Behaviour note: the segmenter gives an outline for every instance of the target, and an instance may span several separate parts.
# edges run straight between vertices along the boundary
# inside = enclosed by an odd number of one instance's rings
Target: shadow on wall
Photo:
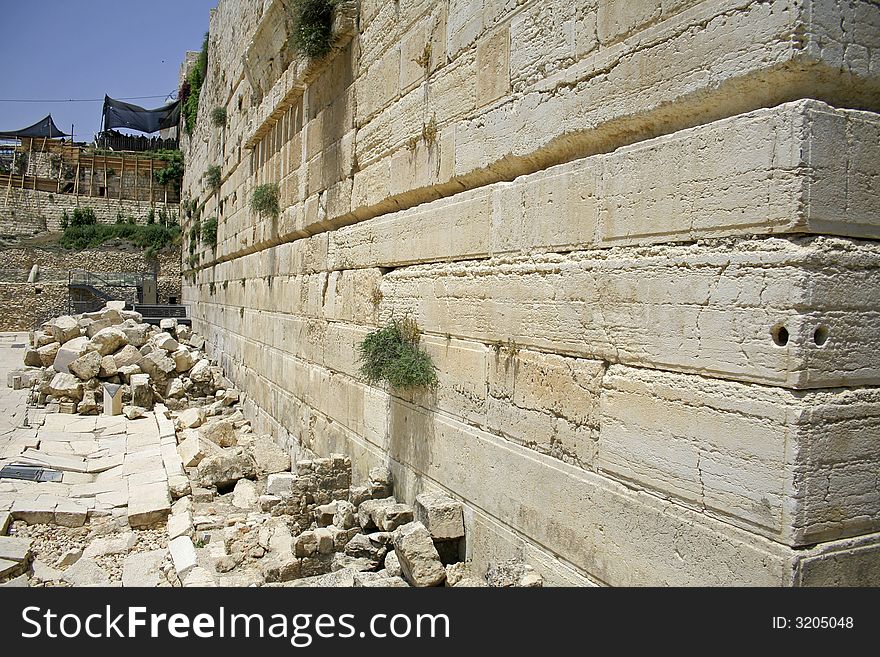
[[[413,407],[408,401],[392,396],[390,403],[388,429],[389,435],[388,454],[391,460],[390,466],[394,475],[395,491],[411,502],[424,488],[422,477],[439,464],[433,464],[434,454],[434,445],[437,438],[433,412],[425,409],[435,408],[437,391],[421,391],[412,395],[413,399],[423,404],[424,408]],[[424,395],[424,400],[418,399]]]

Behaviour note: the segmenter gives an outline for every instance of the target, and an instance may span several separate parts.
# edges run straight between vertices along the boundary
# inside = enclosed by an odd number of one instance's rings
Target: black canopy
[[[180,116],[180,104],[178,100],[157,109],[148,110],[138,106],[113,99],[105,95],[103,113],[105,130],[116,128],[126,128],[147,133],[153,133],[163,129],[177,127]]]
[[[31,137],[36,138],[60,138],[68,135],[60,130],[55,124],[50,114],[43,119],[31,126],[17,131],[0,132],[0,138],[10,139],[25,138]]]

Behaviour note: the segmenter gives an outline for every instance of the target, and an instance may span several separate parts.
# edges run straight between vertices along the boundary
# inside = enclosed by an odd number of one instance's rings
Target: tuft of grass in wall
[[[206,183],[210,189],[217,190],[221,187],[222,175],[221,166],[213,165],[207,168],[204,178]]]
[[[152,208],[149,209],[147,214],[145,223],[149,225],[155,224],[156,218],[155,210]]]
[[[415,321],[408,317],[401,320],[392,320],[390,324],[368,334],[358,346],[358,351],[361,374],[372,384],[385,381],[395,388],[401,389],[422,387],[435,388],[438,381],[435,367],[429,355],[420,345],[420,331]]]
[[[60,221],[60,225],[62,230],[66,230],[70,224],[70,219],[68,214],[66,210],[64,210],[61,217]]]
[[[219,106],[214,108],[211,112],[211,122],[214,126],[218,128],[222,128],[226,126],[228,117],[226,107]]]
[[[213,248],[216,247],[218,227],[218,221],[217,217],[212,217],[204,222],[201,226],[201,240]]]
[[[334,7],[338,4],[338,0],[293,0],[290,4],[293,20],[293,26],[290,41],[297,51],[310,58],[317,59],[327,54],[332,49],[332,23]]]
[[[277,184],[271,183],[257,186],[253,192],[251,200],[251,209],[255,212],[262,216],[267,217],[277,218],[280,213],[279,198],[279,188]]]

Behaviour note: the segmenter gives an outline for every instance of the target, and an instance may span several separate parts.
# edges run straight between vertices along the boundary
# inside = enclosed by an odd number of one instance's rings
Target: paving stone
[[[189,511],[183,513],[173,514],[168,517],[167,528],[170,541],[181,536],[187,536],[192,537],[193,533],[193,518]]]
[[[0,559],[10,560],[20,562],[27,562],[31,555],[31,540],[29,539],[7,536],[0,536]]]
[[[83,526],[87,520],[88,512],[88,507],[71,501],[63,501],[58,503],[55,509],[55,523],[60,526],[72,528]]]
[[[83,558],[93,558],[113,554],[124,554],[131,550],[137,543],[137,535],[133,532],[126,532],[120,536],[100,537],[93,539],[83,552]]]
[[[11,514],[7,511],[0,511],[0,537],[6,534],[11,523],[12,519]]]
[[[35,500],[18,500],[12,505],[11,514],[13,519],[23,521],[30,525],[37,524],[50,524],[54,522],[54,514],[56,503],[42,502]]]
[[[63,576],[63,580],[73,586],[84,587],[103,587],[110,586],[111,582],[109,576],[104,569],[99,566],[97,562],[90,558],[83,557],[64,571]]]
[[[163,483],[153,483],[142,486],[135,486],[129,485],[129,494],[128,517],[129,524],[133,527],[147,526],[163,519],[170,513],[171,500],[167,485]]]
[[[24,588],[29,587],[29,579],[27,574],[22,574],[18,576],[11,579],[4,583],[0,584],[0,587],[9,588]],[[0,565],[0,576],[2,576],[2,565]]]
[[[216,587],[217,585],[211,573],[205,567],[197,566],[187,572],[182,579],[183,588],[210,587]]]
[[[164,548],[145,552],[133,553],[127,556],[123,562],[122,581],[123,587],[158,587],[160,580],[160,568],[167,552]]]
[[[187,536],[181,536],[169,542],[169,549],[171,553],[173,563],[178,575],[181,579],[192,569],[197,566],[197,557],[194,545],[191,539]]]
[[[32,565],[33,575],[38,579],[44,582],[59,581],[63,578],[63,572],[40,560],[34,560]]]

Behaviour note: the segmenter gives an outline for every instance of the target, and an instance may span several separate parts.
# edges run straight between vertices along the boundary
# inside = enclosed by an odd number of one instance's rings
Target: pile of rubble
[[[106,402],[118,400],[125,415],[131,419],[152,408],[155,402],[164,402],[169,409],[183,409],[192,404],[212,403],[217,400],[217,390],[223,391],[218,402],[228,405],[237,401],[220,369],[203,354],[205,340],[174,319],[162,319],[159,328],[143,322],[140,313],[124,310],[124,302],[110,302],[98,312],[54,318],[34,332],[32,346],[24,352],[24,368],[10,374],[18,387],[30,387],[35,384],[40,404],[57,402],[61,412],[89,415],[101,413]]]
[[[16,386],[34,385],[40,401],[72,414],[112,414],[120,409],[102,407],[123,402],[128,420],[148,414],[158,426],[149,446],[130,436],[116,469],[163,489],[146,517],[129,509],[113,515],[122,535],[107,549],[103,526],[89,522],[69,536],[63,553],[29,524],[53,521],[23,515],[12,508],[15,561],[9,560],[7,575],[19,574],[29,560],[22,539],[33,539],[33,574],[20,580],[45,585],[230,586],[367,586],[371,587],[438,586],[542,586],[541,575],[519,560],[495,564],[481,577],[465,561],[465,526],[462,503],[438,491],[419,494],[413,507],[395,500],[391,471],[373,468],[365,484],[353,484],[351,460],[343,455],[296,461],[269,436],[257,436],[238,407],[244,398],[204,354],[204,340],[173,320],[164,320],[158,329],[142,322],[140,316],[112,303],[99,312],[60,317],[43,325],[25,356],[26,369],[13,372]]]
[[[242,449],[226,448],[219,454],[201,459],[193,475],[193,493],[175,502],[168,522],[169,548],[175,570],[169,574],[171,585],[371,587],[492,586],[542,586],[542,578],[529,566],[517,561],[496,564],[485,577],[479,577],[463,559],[465,531],[462,503],[440,492],[417,495],[415,508],[394,499],[390,472],[379,468],[372,470],[366,485],[351,485],[351,459],[340,455],[296,462],[294,472],[284,470],[286,455],[268,436],[250,439]]]

